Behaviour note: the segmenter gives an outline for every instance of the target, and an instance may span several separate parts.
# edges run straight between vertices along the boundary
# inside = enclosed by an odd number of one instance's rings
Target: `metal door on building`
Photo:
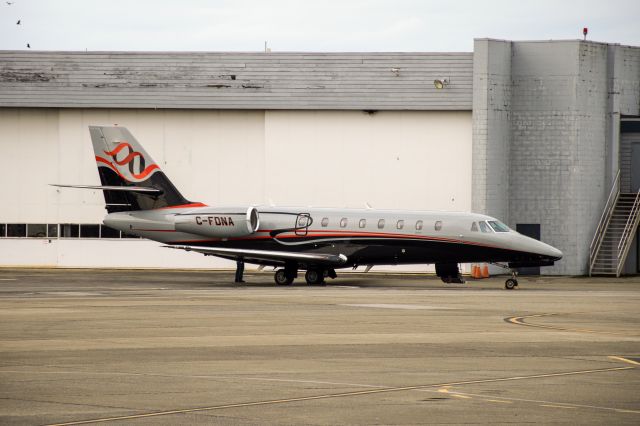
[[[622,119],[621,122],[620,151],[621,191],[628,193],[633,192],[637,193],[640,189],[640,118]],[[625,273],[640,273],[640,230],[636,233],[635,243],[631,247],[627,260],[625,268]]]
[[[630,173],[631,179],[631,191],[636,192],[640,191],[640,141],[633,141],[631,144],[631,169]],[[640,272],[640,229],[636,235],[636,264],[635,271],[636,273]]]
[[[516,224],[516,231],[523,235],[530,237],[537,240],[541,239],[541,224]],[[540,266],[536,267],[526,267],[518,268],[518,275],[540,275]]]
[[[638,192],[640,189],[640,142],[636,142],[634,141],[631,145],[631,192]]]

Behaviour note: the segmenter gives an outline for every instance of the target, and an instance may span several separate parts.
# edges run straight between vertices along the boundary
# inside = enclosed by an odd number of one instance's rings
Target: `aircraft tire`
[[[293,282],[294,278],[290,276],[286,273],[285,269],[280,269],[275,272],[274,277],[274,281],[275,281],[277,285],[291,285]]]
[[[324,284],[324,272],[320,270],[314,269],[309,269],[305,274],[305,279],[308,285],[320,285]]]
[[[505,281],[505,289],[509,290],[513,290],[518,284],[517,280],[513,279],[514,278],[510,278]]]

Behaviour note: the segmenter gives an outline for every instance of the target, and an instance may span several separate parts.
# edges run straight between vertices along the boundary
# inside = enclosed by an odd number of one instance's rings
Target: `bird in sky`
[[[17,25],[21,25],[21,20],[18,20],[16,24]]]
[[[12,2],[6,1],[6,4],[9,5],[9,6],[14,4],[14,2]]]
[[[31,48],[30,44],[28,42],[27,44],[27,48]]]

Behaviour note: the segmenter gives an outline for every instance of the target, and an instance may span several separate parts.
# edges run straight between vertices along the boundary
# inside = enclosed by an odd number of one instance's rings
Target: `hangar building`
[[[0,266],[21,265],[73,267],[183,267],[218,268],[234,266],[227,261],[163,249],[156,243],[129,237],[99,225],[105,213],[101,191],[62,190],[47,184],[99,184],[87,125],[116,124],[128,127],[187,198],[215,205],[261,204],[422,209],[427,210],[472,210],[498,217],[512,227],[562,249],[566,257],[543,274],[634,273],[639,272],[636,205],[640,179],[640,48],[578,40],[533,42],[476,39],[473,52],[433,53],[264,53],[174,52],[74,52],[0,51],[0,177]]]

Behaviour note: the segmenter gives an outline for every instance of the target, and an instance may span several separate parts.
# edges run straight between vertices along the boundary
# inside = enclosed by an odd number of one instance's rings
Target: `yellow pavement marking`
[[[520,402],[541,404],[545,406],[552,406],[571,407],[585,409],[590,409],[610,411],[626,413],[640,414],[640,410],[632,410],[601,406],[578,404],[564,402],[529,399],[510,397],[499,397],[491,395],[465,392],[455,392],[453,393],[478,397],[487,401],[493,401],[497,402],[499,400],[486,399],[489,397],[500,398],[500,400],[509,403],[516,402]],[[429,392],[438,392],[437,390],[421,389],[418,391]]]
[[[486,401],[503,401],[508,403],[519,402],[525,402],[539,404],[546,406],[553,406],[570,407],[597,410],[614,411],[620,413],[627,413],[640,414],[640,410],[629,410],[621,408],[605,407],[598,405],[574,404],[570,402],[548,401],[537,399],[533,399],[517,398],[505,396],[497,396],[478,393],[462,392],[454,392],[455,394],[475,396]],[[417,389],[421,392],[439,392],[438,390],[424,389]],[[491,397],[496,398],[501,398],[499,399],[487,399]]]
[[[497,403],[511,404],[513,403],[512,401],[500,400],[490,399],[488,399],[485,401]]]
[[[616,356],[609,356],[608,358],[617,360],[634,365],[640,365],[640,363],[633,360],[622,357]]]
[[[518,325],[530,327],[547,329],[552,330],[570,332],[575,332],[599,334],[630,336],[638,336],[637,333],[622,332],[601,330],[584,329],[576,328],[572,328],[526,322],[525,319],[530,318],[536,318],[563,315],[568,315],[571,313],[566,313],[562,314],[558,313],[545,313],[541,314],[537,314],[504,318],[506,322]]]
[[[546,404],[542,404],[539,406],[546,407],[554,408],[571,409],[575,409],[578,407],[568,406],[558,405]]]
[[[438,387],[438,388],[472,384],[490,383],[543,378],[569,376],[605,372],[622,371],[636,368],[629,366],[587,370],[583,370],[543,374],[486,379],[471,380],[455,382],[397,387],[388,387],[384,388],[316,395],[283,399],[279,399],[258,401],[181,409],[153,412],[138,414],[108,417],[53,424],[47,426],[63,426],[116,421],[163,416],[165,415],[182,414],[245,407],[259,406],[325,399],[387,393],[422,389]]]

